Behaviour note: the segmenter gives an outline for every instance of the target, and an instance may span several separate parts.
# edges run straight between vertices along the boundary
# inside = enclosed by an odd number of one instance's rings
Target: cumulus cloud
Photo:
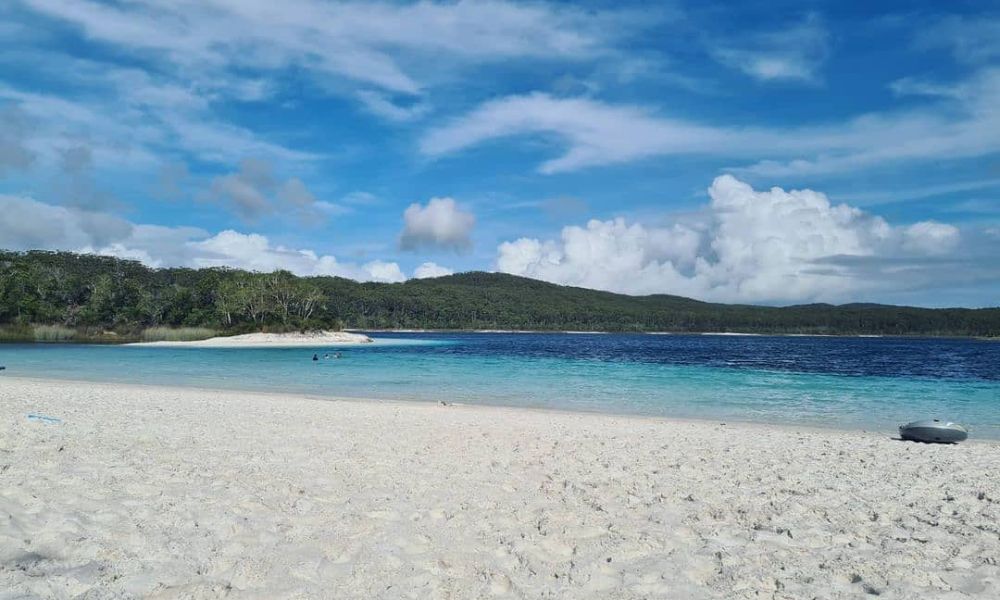
[[[399,282],[407,279],[396,262],[373,261],[362,264],[340,261],[335,256],[319,254],[312,250],[293,248],[274,243],[263,235],[226,230],[213,235],[199,228],[187,227],[168,227],[132,223],[107,213],[47,204],[30,198],[0,195],[0,247],[15,250],[43,249],[71,251],[115,256],[138,260],[152,267],[182,266],[191,267],[211,267],[222,266],[261,271],[287,270],[304,276],[321,275],[338,276],[363,281]]]
[[[418,279],[442,277],[455,273],[451,269],[438,265],[433,262],[424,262],[414,270],[413,278]]]
[[[720,44],[711,52],[718,61],[761,81],[784,81],[816,82],[818,78],[817,71],[828,55],[829,35],[817,16],[810,16],[804,22],[782,30],[758,33],[744,38],[731,40],[736,43]]]
[[[267,237],[257,234],[246,234],[230,230],[226,230],[204,240],[187,242],[194,253],[190,260],[193,265],[199,267],[227,266],[256,271],[268,272],[281,269],[308,276],[337,276],[366,281],[398,282],[406,279],[398,265],[375,260],[363,265],[339,262],[333,255],[319,255],[311,250],[295,249],[272,244]]]
[[[938,223],[930,221],[916,223],[902,230],[902,248],[912,252],[930,255],[945,255],[954,250],[960,240],[960,233],[957,227],[947,224]]]
[[[425,207],[417,203],[410,205],[403,214],[404,228],[400,236],[400,247],[405,250],[415,250],[421,248],[439,248],[460,251],[468,250],[471,246],[470,235],[475,223],[475,217],[471,212],[463,211],[452,198],[432,198]]]
[[[927,270],[936,268],[942,257],[957,258],[962,235],[951,225],[923,222],[904,227],[891,225],[883,219],[844,204],[832,204],[824,194],[809,190],[756,190],[729,175],[717,178],[709,189],[710,200],[703,221],[656,228],[618,218],[610,221],[591,220],[585,227],[565,226],[559,240],[521,239],[500,244],[496,262],[499,271],[565,284],[633,294],[667,293],[718,301],[775,302],[845,299],[861,292],[901,288],[915,284],[927,285]],[[908,268],[874,276],[870,260],[891,260],[906,260]],[[870,259],[864,270],[851,258]]]

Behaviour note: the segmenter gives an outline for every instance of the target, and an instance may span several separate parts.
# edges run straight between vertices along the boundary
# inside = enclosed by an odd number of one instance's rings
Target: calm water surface
[[[0,376],[11,375],[306,393],[312,395],[477,403],[662,416],[777,422],[892,431],[899,423],[920,418],[938,417],[966,422],[975,437],[1000,438],[1000,342],[949,339],[577,334],[375,334],[379,344],[335,348],[249,349],[162,348],[66,345],[0,345],[0,364],[8,367]],[[340,350],[344,358],[312,362],[311,356]]]

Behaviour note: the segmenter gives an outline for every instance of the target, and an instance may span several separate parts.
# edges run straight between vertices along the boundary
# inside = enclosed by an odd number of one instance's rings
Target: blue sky
[[[568,284],[631,293],[673,293],[711,300],[767,303],[879,301],[933,305],[1000,305],[1000,13],[993,3],[748,2],[736,9],[728,3],[365,2],[192,0],[172,1],[13,0],[0,9],[0,247],[76,250],[132,257],[154,266],[231,266],[389,281],[468,270],[498,270]]]

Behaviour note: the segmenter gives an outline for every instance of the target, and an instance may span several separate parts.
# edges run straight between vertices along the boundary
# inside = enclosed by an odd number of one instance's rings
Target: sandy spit
[[[1000,590],[1000,444],[985,442],[943,447],[894,441],[890,435],[436,404],[317,400],[304,397],[0,377],[0,598],[841,598],[998,598]]]
[[[172,341],[142,342],[127,345],[144,346],[193,347],[234,348],[287,347],[318,347],[334,345],[373,343],[372,339],[364,334],[336,331],[318,331],[302,333],[255,333],[223,337],[216,337],[203,340],[191,341]]]

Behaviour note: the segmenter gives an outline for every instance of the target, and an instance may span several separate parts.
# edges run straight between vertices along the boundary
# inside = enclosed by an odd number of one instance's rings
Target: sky
[[[0,248],[69,250],[132,258],[153,266],[222,266],[390,282],[474,270],[506,272],[563,284],[634,294],[674,294],[712,301],[769,304],[870,302],[973,307],[1000,305],[1000,11],[995,2],[688,2],[331,2],[319,0],[9,0],[0,5]]]

